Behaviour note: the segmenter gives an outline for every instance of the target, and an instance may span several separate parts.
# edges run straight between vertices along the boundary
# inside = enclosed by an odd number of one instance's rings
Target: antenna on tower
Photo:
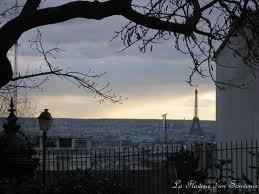
[[[14,46],[14,76],[17,77],[18,71],[18,41],[17,41]],[[14,81],[14,104],[17,109],[17,96],[18,90],[17,81]],[[15,17],[19,16],[18,15],[18,0],[16,0],[15,5]]]

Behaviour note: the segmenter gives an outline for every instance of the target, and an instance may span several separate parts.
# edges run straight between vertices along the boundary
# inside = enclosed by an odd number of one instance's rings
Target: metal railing
[[[59,175],[66,174],[70,174],[87,171],[98,177],[107,177],[112,179],[122,185],[132,188],[132,193],[140,194],[144,193],[153,194],[176,193],[186,188],[190,181],[196,181],[195,184],[210,185],[208,189],[200,188],[209,193],[225,190],[229,193],[238,191],[253,192],[258,192],[257,185],[258,185],[259,163],[259,149],[257,141],[226,142],[215,144],[195,144],[190,146],[164,145],[144,147],[111,148],[103,149],[68,149],[66,150],[48,149],[46,155],[46,179],[47,184],[54,183]],[[37,170],[36,174],[36,178],[41,179],[42,166],[40,165]],[[173,188],[179,179],[184,188]],[[42,154],[39,150],[37,156],[40,159],[42,165]],[[249,189],[246,185],[250,185]]]

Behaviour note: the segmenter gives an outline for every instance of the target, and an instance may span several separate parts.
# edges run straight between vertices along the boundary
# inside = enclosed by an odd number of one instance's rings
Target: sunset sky
[[[141,53],[137,50],[137,45],[123,52],[119,52],[123,47],[122,41],[118,39],[111,42],[109,41],[114,35],[115,30],[120,30],[121,26],[127,24],[126,20],[120,17],[112,17],[99,21],[78,19],[59,24],[39,28],[42,34],[43,44],[46,49],[53,48],[58,42],[60,47],[66,51],[58,53],[52,63],[65,69],[69,66],[73,71],[88,72],[90,68],[92,73],[107,72],[98,82],[101,86],[109,82],[110,86],[117,95],[128,99],[120,104],[114,104],[108,101],[99,104],[97,99],[90,93],[77,88],[67,81],[52,77],[44,86],[43,93],[39,90],[27,90],[28,98],[33,98],[32,102],[36,104],[36,114],[39,114],[44,108],[48,108],[54,117],[71,118],[148,118],[161,119],[161,114],[168,113],[168,119],[192,119],[193,115],[194,99],[194,93],[195,87],[189,86],[186,82],[191,71],[192,62],[188,56],[180,53],[174,49],[174,41],[169,41],[155,46],[153,52]],[[198,78],[194,80],[198,85],[199,95],[199,116],[201,120],[215,120],[215,87],[210,79],[202,79]],[[24,72],[28,71],[37,72],[39,65],[43,63],[42,57],[30,48],[29,40],[36,36],[38,30],[34,29],[24,34],[19,41],[19,71]]]

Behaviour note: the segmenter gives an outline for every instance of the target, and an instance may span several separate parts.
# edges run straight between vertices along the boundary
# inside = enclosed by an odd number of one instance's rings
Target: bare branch
[[[41,0],[27,0],[24,6],[23,7],[22,12],[21,10],[20,15],[23,15],[30,14],[36,11],[39,6],[41,2]]]
[[[42,71],[41,69],[39,73],[33,73],[31,74],[27,72],[26,75],[20,75],[17,77],[12,78],[12,81],[23,80],[30,79],[28,78],[42,77],[44,78],[41,82],[29,87],[34,87],[36,88],[40,86],[48,80],[48,76],[54,76],[66,79],[67,80],[75,85],[79,88],[82,88],[93,93],[95,97],[99,97],[101,103],[104,100],[108,100],[114,103],[121,103],[124,99],[115,95],[109,86],[109,83],[101,87],[96,81],[106,73],[92,74],[90,69],[87,73],[71,71],[68,69],[64,70],[57,66],[55,66],[50,62],[51,58],[55,58],[54,52],[56,53],[62,50],[57,47],[57,46],[46,51],[43,45],[41,33],[38,29],[37,32],[36,38],[30,41],[32,49],[41,54],[46,64],[46,70]],[[23,85],[20,83],[17,87],[28,87],[27,85]],[[10,89],[16,86],[9,84],[7,88]]]

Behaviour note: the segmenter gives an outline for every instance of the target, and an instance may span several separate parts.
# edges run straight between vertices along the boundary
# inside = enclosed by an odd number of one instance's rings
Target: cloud
[[[63,80],[56,78],[52,78],[45,86],[44,93],[39,93],[38,90],[29,92],[37,101],[39,111],[46,106],[53,110],[56,117],[98,118],[103,117],[110,117],[149,118],[160,118],[161,113],[169,113],[170,118],[192,118],[193,114],[194,88],[187,85],[186,81],[190,73],[190,69],[192,62],[189,57],[178,52],[171,41],[156,45],[152,52],[148,52],[144,54],[139,52],[136,45],[123,52],[119,52],[123,47],[121,40],[108,41],[114,36],[114,30],[120,29],[127,21],[120,17],[115,16],[100,21],[81,19],[77,19],[54,25],[41,27],[43,42],[46,49],[53,48],[59,42],[60,47],[67,51],[57,53],[56,59],[51,60],[53,64],[64,68],[71,67],[72,70],[80,72],[88,72],[90,68],[92,73],[105,72],[108,73],[97,82],[102,86],[109,82],[115,93],[120,96],[130,98],[122,105],[112,104],[108,102],[99,105],[91,93],[86,93]],[[35,29],[24,34],[19,41],[19,71],[24,72],[28,70],[28,64],[31,71],[35,71],[44,62],[39,54],[31,50],[28,41],[37,34]],[[215,98],[213,98],[213,83],[207,79],[200,80],[196,78],[195,80],[199,83],[200,99],[199,103],[200,107],[200,117],[206,119],[215,119]],[[64,2],[48,1],[48,6]]]
[[[50,109],[54,117],[61,117],[66,118],[70,117],[75,118],[144,118],[151,118],[160,119],[162,113],[168,113],[168,118],[173,119],[192,119],[193,115],[194,108],[194,92],[189,92],[188,94],[182,95],[181,94],[169,96],[162,96],[153,97],[155,96],[143,97],[136,96],[121,104],[115,104],[106,102],[102,104],[98,104],[94,103],[92,98],[86,96],[80,95],[50,95],[38,96],[38,112],[46,107]],[[200,100],[199,103],[200,119],[204,120],[208,120],[215,119],[215,101],[208,101]],[[214,96],[215,92],[211,90],[201,93],[201,96],[207,95]],[[179,88],[176,92],[180,92]]]

